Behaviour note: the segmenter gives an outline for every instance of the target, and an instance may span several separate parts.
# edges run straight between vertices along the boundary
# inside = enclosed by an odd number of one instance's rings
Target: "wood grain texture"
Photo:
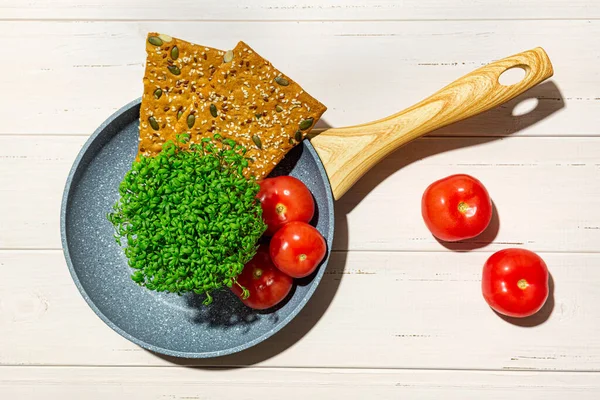
[[[435,240],[427,230],[420,215],[420,199],[428,183],[452,173],[470,173],[482,180],[489,190],[498,210],[491,228],[482,236],[455,246],[459,249],[498,250],[508,245],[528,248],[538,251],[567,251],[597,252],[600,239],[600,211],[597,206],[600,188],[592,183],[600,181],[600,138],[548,138],[515,137],[511,138],[428,138],[416,140],[398,150],[376,166],[336,204],[336,232],[334,250],[449,251]],[[0,136],[0,188],[0,248],[34,249],[39,248],[60,249],[59,210],[66,177],[77,154],[87,138],[79,136]],[[41,197],[43,201],[33,201]]]
[[[222,20],[257,20],[262,21],[285,20],[388,20],[392,19],[407,20],[442,20],[519,19],[578,18],[585,19],[600,18],[600,6],[592,0],[523,0],[519,1],[493,0],[464,0],[458,1],[436,0],[269,0],[254,1],[218,0],[171,0],[166,2],[161,0],[34,0],[25,2],[16,0],[0,2],[0,15],[5,19],[23,20],[32,19],[91,20],[192,20],[199,21]]]
[[[369,252],[334,252],[323,279],[311,300],[292,322],[269,340],[242,353],[217,359],[185,361],[156,356],[134,345],[111,330],[91,311],[74,286],[60,251],[0,251],[0,328],[3,344],[0,348],[0,365],[169,366],[178,364],[208,366],[387,368],[522,370],[600,371],[600,339],[597,334],[600,317],[598,283],[600,276],[600,255],[580,253],[540,253],[548,265],[554,284],[553,295],[539,315],[522,326],[504,320],[489,309],[481,296],[480,277],[482,266],[491,253]]]
[[[335,128],[324,131],[311,141],[322,161],[330,181],[334,198],[338,200],[366,173],[375,165],[388,155],[407,143],[432,131],[477,115],[490,110],[515,98],[553,75],[553,67],[545,51],[541,48],[535,48],[486,65],[456,80],[420,102],[404,110],[382,119],[350,127]],[[499,80],[503,73],[512,68],[522,68],[526,73],[521,80],[509,86],[502,85]]]
[[[512,101],[487,113],[437,131],[432,135],[469,136],[598,136],[600,123],[600,76],[595,67],[600,56],[600,46],[589,46],[582,52],[575,44],[600,36],[600,21],[552,21],[396,22],[275,22],[264,24],[257,22],[182,22],[175,24],[167,22],[0,22],[4,38],[3,47],[7,54],[21,54],[22,62],[17,71],[0,75],[0,83],[16,107],[0,107],[0,134],[91,134],[106,118],[123,105],[141,95],[144,53],[143,45],[146,32],[155,29],[219,48],[230,48],[242,37],[277,66],[303,85],[312,94],[329,107],[318,128],[350,126],[386,117],[414,104],[444,85],[498,58],[540,45],[547,51],[557,72],[554,78]],[[537,104],[536,112],[513,115],[523,101]]]
[[[330,369],[278,369],[266,368],[223,371],[183,368],[137,368],[11,367],[0,369],[0,397],[10,399],[45,400],[49,399],[74,400],[104,400],[108,398],[126,398],[130,400],[204,400],[231,400],[279,399],[283,398],[292,400],[341,398],[349,400],[369,399],[388,400],[406,399],[435,400],[453,398],[464,400],[505,400],[508,392],[512,398],[526,398],[530,400],[563,400],[571,396],[581,400],[595,400],[599,389],[599,374],[514,372],[423,371]]]

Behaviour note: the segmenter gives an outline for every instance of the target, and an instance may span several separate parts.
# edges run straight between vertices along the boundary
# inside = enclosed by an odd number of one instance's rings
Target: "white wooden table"
[[[600,399],[600,64],[600,3],[595,0],[296,0],[204,0],[0,0],[1,51],[0,80],[0,399],[334,399]],[[122,105],[140,96],[146,32],[152,29],[227,50],[241,38],[297,80],[330,108],[322,120],[334,127],[380,118],[410,105],[480,65],[539,45],[546,49],[555,67],[555,77],[513,102],[481,116],[444,129],[405,147],[375,168],[337,204],[336,244],[327,273],[312,300],[292,323],[269,341],[241,354],[213,360],[187,361],[158,357],[128,342],[102,323],[83,301],[69,275],[60,246],[59,207],[66,176],[81,146],[100,123]],[[499,221],[465,253],[447,249],[431,237],[421,220],[419,208],[422,191],[432,180],[458,172],[472,173],[486,184],[498,209]],[[514,325],[495,315],[482,300],[479,281],[482,264],[492,252],[510,246],[534,249],[547,261],[555,289],[547,307],[531,321]]]

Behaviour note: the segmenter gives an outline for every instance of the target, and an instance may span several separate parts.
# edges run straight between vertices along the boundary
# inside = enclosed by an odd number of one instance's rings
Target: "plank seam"
[[[103,365],[83,364],[0,364],[0,369],[5,368],[95,368],[103,369],[106,368],[114,368],[116,369],[127,368],[199,368],[209,370],[250,369],[261,370],[308,370],[313,369],[317,370],[364,371],[412,371],[435,372],[473,372],[477,373],[496,372],[501,372],[509,374],[545,373],[549,374],[558,373],[581,374],[600,374],[600,370],[572,369],[574,370],[562,369],[521,369],[487,368],[478,369],[468,368],[444,368],[410,367],[406,368],[398,367],[372,367],[350,366],[343,367],[327,366],[240,366],[231,365],[215,366],[197,365],[189,364],[153,365],[139,365],[133,364],[125,365],[107,364]]]
[[[582,17],[580,18],[453,18],[395,19],[291,19],[189,19],[180,19],[142,18],[138,19],[128,18],[124,19],[112,18],[99,19],[88,18],[0,18],[0,22],[65,22],[122,22],[126,23],[139,22],[180,22],[189,23],[198,22],[221,23],[313,23],[311,22],[322,23],[330,22],[337,23],[365,23],[398,22],[416,23],[427,22],[516,22],[541,21],[598,21],[600,18],[586,18]]]

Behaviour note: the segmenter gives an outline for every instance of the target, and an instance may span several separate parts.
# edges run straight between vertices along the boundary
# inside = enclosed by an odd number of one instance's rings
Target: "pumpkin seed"
[[[262,114],[256,113],[255,116],[257,120],[260,120],[262,116]]]
[[[180,75],[181,73],[180,69],[177,66],[173,65],[166,66],[170,72],[175,75]]]
[[[297,131],[295,134],[295,139],[297,142],[301,142],[302,140],[302,133],[301,131]]]
[[[262,149],[262,143],[260,139],[257,135],[253,135],[252,139],[255,145],[260,149]]]
[[[190,129],[194,126],[195,122],[195,116],[193,114],[189,114],[187,118],[187,124]]]
[[[276,111],[278,112],[282,112],[283,110],[283,108],[279,105],[276,106]]]
[[[305,130],[311,127],[313,123],[314,119],[311,117],[300,122],[299,126],[300,130]]]
[[[163,44],[163,40],[156,36],[151,36],[148,38],[148,42],[153,45],[156,46],[160,46]]]
[[[218,115],[216,106],[213,104],[211,104],[210,107],[210,112],[212,116],[216,118]]]
[[[234,56],[234,54],[232,50],[228,50],[225,54],[223,59],[225,64],[231,62]]]
[[[181,117],[183,113],[183,110],[179,110],[177,114],[177,119],[178,121]]]
[[[165,42],[170,42],[172,41],[172,37],[168,35],[164,34],[159,34],[159,36],[157,36]]]
[[[174,61],[175,60],[179,57],[179,51],[177,46],[174,46],[171,50],[171,57]]]
[[[153,130],[159,130],[159,125],[155,118],[152,116],[151,115],[148,119],[148,121]]]
[[[158,88],[154,91],[154,96],[156,99],[160,99],[160,97],[161,97],[163,93],[162,89]]]
[[[275,82],[282,86],[288,86],[289,84],[289,83],[286,79],[281,76],[278,76],[274,78]]]
[[[294,139],[290,137],[288,141],[290,145],[293,145],[294,143]]]

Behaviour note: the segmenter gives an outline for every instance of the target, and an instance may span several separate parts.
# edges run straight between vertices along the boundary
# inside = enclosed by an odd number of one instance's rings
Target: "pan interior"
[[[77,287],[94,311],[110,326],[122,335],[144,347],[160,353],[184,357],[209,357],[229,354],[251,346],[269,337],[280,329],[300,311],[317,286],[324,272],[331,248],[333,232],[333,201],[328,181],[318,157],[308,141],[297,147],[282,161],[272,175],[288,174],[299,178],[309,187],[315,198],[317,209],[314,222],[329,244],[327,257],[314,275],[297,282],[291,295],[274,310],[259,312],[247,308],[228,290],[215,293],[213,305],[202,306],[203,297],[154,292],[138,286],[130,278],[131,271],[124,254],[113,238],[113,228],[106,216],[118,198],[118,186],[136,156],[138,137],[139,100],[124,107],[101,126],[84,146],[73,167],[66,186],[61,217],[61,225],[66,259]]]

